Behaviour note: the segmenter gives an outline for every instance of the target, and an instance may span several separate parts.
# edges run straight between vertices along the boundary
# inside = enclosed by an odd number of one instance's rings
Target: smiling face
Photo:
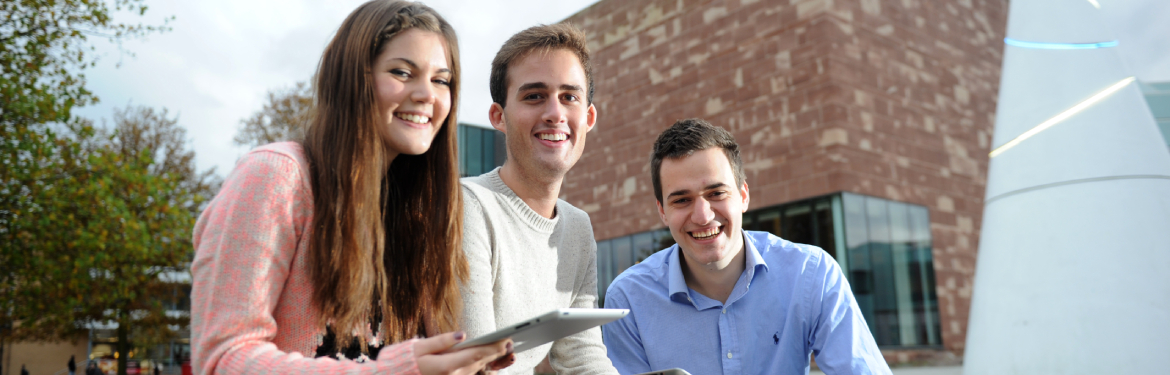
[[[593,127],[596,119],[596,111],[592,105],[586,102],[587,84],[584,70],[577,56],[566,49],[557,49],[546,52],[533,52],[519,60],[509,68],[506,107],[493,103],[488,115],[494,127],[506,134],[508,156],[507,163],[515,163],[522,173],[560,178],[575,164],[583,152],[587,132]]]
[[[749,199],[747,184],[737,187],[733,170],[723,150],[718,147],[711,147],[680,158],[667,158],[662,161],[660,172],[663,196],[663,201],[657,204],[663,222],[668,226],[673,237],[680,247],[688,267],[701,266],[716,269],[726,268],[731,261],[743,248],[743,236],[739,235],[742,221],[742,214],[747,210]]]
[[[398,34],[385,44],[374,62],[373,78],[375,85],[379,115],[384,124],[379,129],[379,134],[387,147],[391,157],[401,154],[417,155],[426,152],[446,119],[450,110],[452,97],[450,87],[451,74],[444,38],[438,33],[412,28]]]

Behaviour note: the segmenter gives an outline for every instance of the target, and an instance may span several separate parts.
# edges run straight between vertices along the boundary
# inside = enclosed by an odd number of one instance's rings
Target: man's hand
[[[420,372],[425,375],[470,375],[486,368],[492,362],[511,354],[513,344],[510,338],[490,344],[478,346],[447,352],[453,346],[466,339],[464,332],[454,332],[416,341],[414,345],[414,351]],[[504,368],[505,366],[497,368],[493,365],[491,369],[496,370]]]

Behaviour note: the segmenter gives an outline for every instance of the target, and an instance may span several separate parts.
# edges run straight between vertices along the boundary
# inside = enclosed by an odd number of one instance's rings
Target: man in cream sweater
[[[592,308],[597,306],[596,246],[588,214],[558,198],[564,176],[582,155],[587,134],[595,124],[597,112],[591,102],[593,85],[584,33],[568,24],[534,26],[511,37],[493,59],[490,86],[493,102],[488,113],[493,126],[507,135],[507,159],[503,166],[481,176],[464,178],[464,248],[470,267],[470,280],[464,288],[463,326],[469,337],[477,337],[560,307]],[[606,354],[599,329],[594,328],[515,355],[515,363],[501,372],[507,374],[530,374],[548,353],[552,367],[560,374],[618,374]]]

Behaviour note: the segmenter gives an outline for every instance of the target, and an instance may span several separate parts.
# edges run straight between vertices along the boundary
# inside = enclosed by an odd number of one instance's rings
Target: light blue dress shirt
[[[630,315],[602,327],[609,358],[621,374],[632,374],[678,367],[696,375],[725,374],[808,374],[809,355],[814,353],[819,367],[827,374],[891,374],[866,324],[849,286],[836,261],[818,247],[790,242],[765,232],[744,231],[746,266],[725,304],[687,288],[679,262],[680,252],[678,245],[660,251],[619,275],[607,290],[605,308],[631,309]]]

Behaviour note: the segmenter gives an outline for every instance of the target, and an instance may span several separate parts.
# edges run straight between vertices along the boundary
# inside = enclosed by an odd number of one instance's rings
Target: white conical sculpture
[[[964,364],[964,374],[1146,374],[1170,372],[1170,240],[1170,156],[1140,92],[1114,47],[1118,42],[1101,21],[1097,0],[1017,0],[1011,1],[995,129]]]

